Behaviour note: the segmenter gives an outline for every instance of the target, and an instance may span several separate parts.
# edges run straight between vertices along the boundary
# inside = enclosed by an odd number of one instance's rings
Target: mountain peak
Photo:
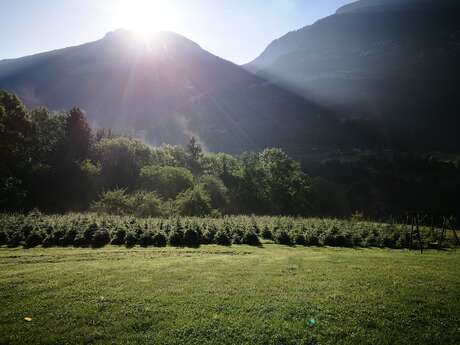
[[[169,31],[160,31],[147,35],[142,35],[130,30],[121,28],[107,33],[103,39],[100,42],[132,49],[136,51],[146,49],[150,51],[159,51],[171,53],[201,53],[203,50],[197,43],[177,33]]]
[[[456,0],[359,0],[341,7],[336,12],[336,14],[354,13],[371,12],[381,12],[407,10],[418,10],[438,8],[446,8],[459,7],[460,3]]]

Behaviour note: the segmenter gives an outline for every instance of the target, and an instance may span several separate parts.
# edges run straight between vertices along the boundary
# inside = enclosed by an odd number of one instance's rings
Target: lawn
[[[421,255],[417,251],[377,249],[346,249],[293,247],[265,244],[262,248],[245,246],[202,246],[198,249],[182,248],[130,248],[109,246],[102,249],[55,248],[44,249],[0,248],[0,344],[280,344],[460,344],[460,254],[456,251],[429,251]]]

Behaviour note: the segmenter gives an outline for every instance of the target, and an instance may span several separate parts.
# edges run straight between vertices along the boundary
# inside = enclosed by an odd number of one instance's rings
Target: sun
[[[116,11],[115,20],[116,27],[121,27],[133,31],[142,36],[148,36],[160,31],[166,31],[173,30],[175,25],[175,19],[174,12],[166,0],[121,0]]]

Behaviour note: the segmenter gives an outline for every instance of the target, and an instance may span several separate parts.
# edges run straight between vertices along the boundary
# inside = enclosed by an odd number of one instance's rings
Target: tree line
[[[83,112],[78,107],[65,112],[51,112],[43,107],[29,111],[16,96],[5,92],[0,92],[0,158],[2,162],[0,169],[0,210],[9,212],[26,211],[35,208],[47,212],[83,211],[92,210],[115,214],[133,214],[141,216],[156,216],[176,214],[195,216],[244,213],[267,214],[306,215],[311,211],[311,179],[301,170],[300,165],[279,149],[267,149],[259,153],[250,152],[237,156],[220,153],[205,153],[196,139],[192,137],[187,147],[166,145],[154,148],[139,140],[117,135],[106,129],[92,130]]]
[[[64,112],[52,112],[44,108],[28,110],[15,95],[0,90],[0,211],[7,212],[29,211],[35,208],[48,213],[91,210],[103,213],[142,216],[165,216],[176,215],[195,216],[233,214],[251,214],[334,217],[348,217],[358,212],[367,218],[380,219],[405,216],[407,212],[416,212],[424,214],[457,215],[460,189],[460,160],[439,158],[435,155],[424,155],[385,151],[337,155],[299,164],[280,149],[273,148],[258,152],[248,152],[238,155],[204,152],[196,138],[191,138],[187,146],[163,145],[159,147],[152,147],[137,139],[118,135],[107,129],[92,130],[85,115],[78,107]]]

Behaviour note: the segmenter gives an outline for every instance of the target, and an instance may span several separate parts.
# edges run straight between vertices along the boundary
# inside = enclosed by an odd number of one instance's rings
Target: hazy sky
[[[237,63],[246,63],[258,56],[271,41],[292,30],[298,29],[334,12],[337,8],[354,0],[0,0],[0,59],[17,57],[83,43],[100,39],[108,32],[121,27],[146,30],[161,29],[175,31],[195,41],[205,49],[219,56]]]

